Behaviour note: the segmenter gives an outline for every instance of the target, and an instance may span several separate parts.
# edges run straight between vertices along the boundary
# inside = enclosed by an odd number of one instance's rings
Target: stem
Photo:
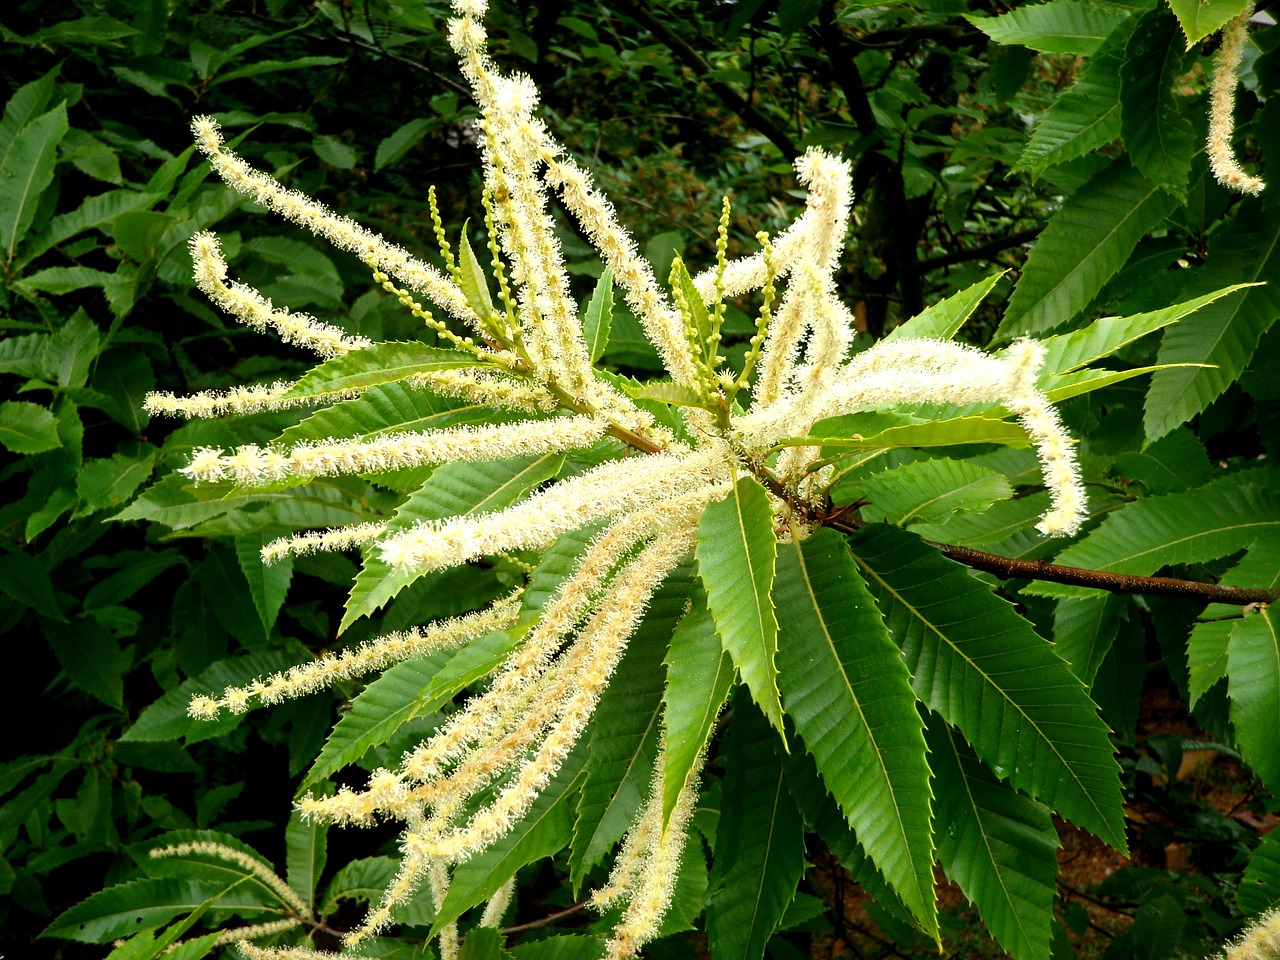
[[[968,261],[990,259],[1000,252],[1029,242],[1038,236],[1042,228],[1030,228],[996,238],[972,248],[963,249],[923,260],[920,264],[921,270],[925,272]]]
[[[618,424],[611,422],[605,432],[635,449],[649,454],[662,452],[665,448],[655,441]],[[586,415],[594,415],[598,412],[591,405],[576,400],[562,388],[553,382],[548,382],[546,386],[564,408]]]
[[[1003,579],[1022,578],[1104,589],[1116,594],[1138,594],[1193,597],[1210,602],[1244,605],[1256,603],[1269,603],[1280,597],[1280,591],[1212,584],[1166,577],[1141,576],[1100,571],[1056,564],[1041,560],[1024,560],[1005,557],[959,545],[934,543],[926,540],[950,558],[972,567],[992,573]]]
[[[535,920],[521,924],[504,927],[500,931],[504,937],[509,935],[543,927],[580,912],[587,906],[587,902],[582,902]]]
[[[1203,600],[1207,603],[1222,603],[1242,606],[1257,603],[1271,603],[1280,597],[1280,590],[1229,586],[1165,577],[1130,575],[1061,565],[1042,560],[1026,560],[1007,557],[965,546],[924,540],[950,559],[994,575],[1002,579],[1023,579],[1052,582],[1100,589],[1115,593],[1190,597]],[[846,534],[855,532],[859,525],[841,515],[821,517],[823,524]]]

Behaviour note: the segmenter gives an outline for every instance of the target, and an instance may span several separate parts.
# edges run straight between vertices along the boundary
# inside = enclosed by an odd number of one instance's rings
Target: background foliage
[[[1,13],[0,257],[3,262],[0,441],[8,451],[0,500],[0,620],[15,660],[3,714],[7,761],[0,770],[0,954],[102,957],[110,940],[139,929],[133,912],[96,908],[88,923],[67,908],[117,880],[149,884],[154,928],[213,898],[212,916],[272,917],[269,897],[227,884],[212,866],[170,874],[141,859],[143,846],[172,831],[215,830],[250,842],[337,931],[389,873],[394,846],[289,822],[294,791],[356,687],[200,727],[185,717],[187,693],[297,663],[332,644],[355,566],[340,556],[309,557],[263,569],[256,552],[268,535],[386,515],[399,497],[361,483],[318,485],[305,496],[186,504],[163,479],[198,445],[266,440],[297,419],[279,414],[183,426],[147,419],[139,404],[153,386],[189,390],[297,376],[300,363],[226,321],[192,289],[186,238],[216,224],[235,272],[273,298],[377,339],[412,339],[418,325],[372,287],[362,266],[255,212],[193,157],[186,123],[193,112],[214,113],[255,163],[417,250],[430,247],[425,186],[435,184],[454,229],[477,212],[471,108],[442,35],[443,3],[140,2],[19,0]],[[496,54],[538,80],[555,133],[591,165],[663,276],[674,252],[708,262],[722,193],[735,197],[735,248],[790,219],[791,159],[806,145],[821,144],[854,160],[858,221],[845,249],[842,289],[867,337],[879,337],[926,305],[1008,267],[962,334],[975,343],[1078,329],[1095,316],[1140,313],[1241,282],[1272,281],[1232,295],[1121,353],[1116,370],[1187,363],[1066,401],[1063,412],[1081,447],[1096,515],[1147,502],[1119,542],[1150,537],[1158,566],[1195,579],[1256,580],[1240,552],[1275,579],[1279,509],[1262,457],[1280,455],[1280,390],[1276,382],[1280,201],[1233,196],[1212,182],[1202,148],[1211,34],[1240,4],[1056,3],[1018,7],[952,0],[880,5],[792,0],[711,5],[626,0],[498,8],[489,19]],[[1122,749],[1132,860],[1107,859],[1059,820],[1068,853],[1099,868],[1060,874],[1052,956],[1198,955],[1280,894],[1280,848],[1259,836],[1275,823],[1280,672],[1240,658],[1245,634],[1270,624],[1269,616],[1206,621],[1202,605],[1165,599],[1087,598],[1043,585],[1016,593],[1021,610],[1089,685]],[[749,784],[808,782],[744,702],[722,743],[696,823],[703,839],[777,828],[782,850],[746,849],[735,864],[693,855],[658,956],[698,956],[709,932],[715,956],[892,955],[933,949],[901,916],[854,844],[801,845],[832,811],[826,799],[775,791],[775,808],[728,779],[743,756],[766,767]],[[984,514],[885,504],[885,515],[926,536],[1026,558],[1050,557],[1057,547],[1030,531],[1043,503],[1035,496],[1004,500]],[[469,609],[502,591],[506,571],[425,577],[343,635],[349,641]],[[1242,152],[1254,161],[1280,157],[1278,30],[1252,32],[1238,108]],[[1048,810],[1016,794],[1012,806],[982,805],[997,779],[938,724],[927,732],[936,776],[970,783],[977,817],[1010,819],[1052,834]],[[516,924],[566,908],[605,846],[524,869]],[[635,321],[617,313],[604,359],[641,377],[658,366]],[[953,888],[941,925],[952,955],[998,954]],[[776,907],[764,931],[744,934],[733,897],[755,877]],[[975,448],[971,469],[1031,483],[1033,463]],[[1052,854],[1036,846],[1001,853],[1043,888],[1053,879]],[[424,714],[359,759],[371,768],[396,755],[434,721]],[[586,295],[600,266],[566,224],[566,242]],[[1079,547],[1062,560],[1101,567],[1124,558]],[[561,833],[575,829],[568,800],[548,813]],[[939,855],[975,841],[957,821]],[[869,535],[854,546],[862,557],[887,548]],[[881,896],[879,905],[848,892],[852,880]],[[514,946],[514,956],[551,956],[550,947]],[[474,678],[458,675],[438,706]]]

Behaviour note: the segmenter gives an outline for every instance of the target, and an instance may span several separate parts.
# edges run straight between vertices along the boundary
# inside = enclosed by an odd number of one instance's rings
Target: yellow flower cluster
[[[595,524],[600,528],[548,600],[536,610],[517,594],[455,620],[389,636],[243,686],[195,697],[189,710],[201,718],[283,699],[504,630],[519,642],[489,682],[395,768],[374,771],[364,788],[299,801],[304,815],[339,824],[402,821],[400,872],[346,943],[365,942],[388,924],[396,907],[425,885],[438,906],[445,900],[451,868],[496,841],[524,815],[576,745],[660,582],[691,555],[703,510],[746,474],[767,475],[777,518],[803,531],[813,505],[822,501],[827,472],[815,468],[818,446],[791,446],[773,458],[780,441],[805,437],[820,418],[907,403],[1000,404],[1020,418],[1040,457],[1052,504],[1040,527],[1047,533],[1070,533],[1082,520],[1084,500],[1072,444],[1036,382],[1041,350],[1022,341],[997,358],[950,342],[896,339],[849,357],[853,316],[836,295],[835,272],[850,217],[851,171],[847,162],[812,149],[795,164],[808,193],[802,216],[758,253],[728,261],[722,231],[716,266],[667,294],[587,172],[567,157],[536,115],[539,94],[528,77],[500,75],[485,52],[484,0],[455,0],[449,36],[483,115],[478,125],[500,308],[472,307],[447,247],[448,276],[247,164],[227,149],[213,120],[195,120],[196,141],[224,181],[270,209],[361,257],[381,284],[434,329],[442,328],[408,292],[423,296],[470,332],[449,341],[476,356],[476,367],[415,375],[409,386],[493,409],[529,414],[512,422],[309,442],[287,448],[255,445],[198,449],[182,472],[193,481],[231,481],[246,487],[346,473],[371,474],[416,465],[484,461],[593,448],[588,462],[502,509],[445,517],[391,533],[380,521],[294,535],[264,547],[264,561],[314,550],[365,548],[400,572],[423,573],[515,551],[546,549],[559,537]],[[663,425],[614,380],[594,371],[549,208],[553,189],[593,243],[678,387],[708,403],[681,407],[679,428]],[[608,946],[610,958],[631,957],[654,936],[671,897],[698,788],[701,762],[695,765],[664,825],[660,756],[651,789],[595,902],[626,907]],[[330,357],[367,345],[306,316],[281,311],[252,289],[230,282],[215,238],[201,234],[192,243],[197,281],[214,302],[243,322]],[[767,305],[784,281],[779,303],[762,311],[745,370],[723,369],[716,350],[689,339],[690,317],[703,309],[717,323],[724,299],[763,290]],[[185,397],[152,394],[152,410],[198,416],[282,407],[291,384]],[[245,946],[249,957],[284,959],[319,956],[310,950]],[[456,927],[447,926],[439,943],[442,959],[457,955]],[[750,409],[739,411],[732,396],[755,375]],[[497,924],[510,891],[490,903],[482,922]]]
[[[1210,109],[1207,151],[1211,169],[1219,183],[1243,193],[1253,195],[1260,193],[1265,187],[1264,180],[1244,172],[1237,159],[1233,147],[1235,92],[1237,84],[1237,72],[1243,58],[1249,20],[1253,14],[1253,4],[1251,3],[1223,28],[1221,44],[1215,56],[1210,93]]]
[[[1266,912],[1235,941],[1227,946],[1223,955],[1223,960],[1276,960],[1280,955],[1280,909],[1273,909]]]
[[[189,464],[179,472],[198,482],[232,480],[243,486],[264,485],[288,480],[352,474],[370,474],[448,462],[483,461],[563,451],[587,445],[603,435],[608,422],[594,416],[572,416],[522,422],[516,425],[470,426],[420,432],[395,432],[369,440],[333,440],[304,442],[284,451],[256,445],[244,445],[227,454],[218,448],[204,447],[195,451]]]
[[[310,916],[310,910],[301,897],[266,864],[255,857],[229,846],[213,841],[194,841],[150,849],[149,854],[152,858],[187,857],[194,855],[216,859],[236,865],[254,876],[270,889],[279,900],[299,917]]]

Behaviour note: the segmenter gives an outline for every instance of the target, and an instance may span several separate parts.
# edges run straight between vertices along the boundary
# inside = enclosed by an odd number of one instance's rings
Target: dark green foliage
[[[754,230],[790,219],[791,159],[816,144],[854,161],[858,224],[845,245],[840,291],[869,338],[894,330],[984,343],[1053,335],[1044,385],[1080,442],[1094,521],[1074,546],[1047,540],[1031,529],[1045,507],[1033,456],[1007,422],[956,410],[865,414],[830,427],[839,503],[871,498],[860,519],[898,524],[777,544],[765,492],[751,479],[708,512],[696,567],[657,596],[589,733],[512,835],[459,869],[441,918],[420,897],[396,917],[413,934],[463,916],[464,958],[597,958],[608,926],[587,912],[510,936],[474,926],[478,906],[518,870],[513,926],[563,910],[600,879],[646,788],[661,723],[676,742],[663,773],[665,816],[704,742],[713,755],[660,956],[742,958],[803,956],[809,940],[846,938],[868,952],[1000,949],[1024,959],[1097,954],[1079,896],[1054,886],[1055,813],[1125,847],[1124,803],[1158,815],[1128,825],[1135,860],[1086,894],[1124,916],[1107,957],[1202,954],[1280,897],[1280,849],[1256,830],[1277,812],[1280,662],[1273,611],[1157,602],[1021,580],[999,587],[1016,608],[920,538],[1101,569],[1275,588],[1278,481],[1258,457],[1280,453],[1273,347],[1280,306],[1280,202],[1230,194],[1210,176],[1201,150],[1212,34],[1243,7],[1237,0],[1015,5],[624,2],[500,7],[489,18],[496,56],[538,80],[556,133],[590,165],[663,277],[677,251],[692,265],[710,262],[720,195],[732,192],[731,254],[750,252]],[[403,377],[460,362],[349,258],[272,219],[216,181],[190,148],[189,115],[212,112],[258,166],[417,250],[432,246],[425,185],[436,183],[450,237],[479,210],[470,104],[441,31],[447,3],[316,4],[17,0],[0,13],[0,385],[0,618],[11,655],[0,772],[0,955],[135,960],[216,956],[211,929],[287,915],[279,895],[243,869],[146,857],[150,847],[214,835],[270,866],[315,912],[317,946],[330,948],[395,874],[395,843],[319,832],[289,814],[295,793],[361,781],[364,770],[395,765],[516,642],[502,633],[270,711],[197,723],[185,712],[191,695],[271,673],[338,646],[483,605],[534,571],[526,600],[549,593],[585,540],[567,536],[553,550],[416,578],[330,554],[264,567],[256,551],[269,538],[318,526],[380,519],[396,526],[500,506],[585,464],[559,455],[252,492],[188,484],[174,473],[198,447],[491,421],[493,413],[403,388]],[[313,369],[297,389],[312,396],[377,385],[316,415],[277,413],[182,424],[148,417],[141,398],[159,385],[181,392],[297,378],[298,356],[239,329],[193,290],[186,240],[216,225],[235,275],[287,305],[384,343]],[[593,357],[641,379],[659,366],[608,274],[565,219],[563,232]],[[1236,110],[1236,149],[1251,168],[1276,168],[1278,30],[1254,29]],[[1176,778],[1184,750],[1209,750],[1239,783],[1236,808],[1226,817]],[[931,886],[936,858],[999,944],[966,941],[954,906],[935,913]],[[1138,711],[1180,689],[1194,709],[1162,740]],[[487,250],[457,243],[471,296],[492,303]],[[739,361],[752,326],[735,304],[724,322],[725,354]],[[879,902],[853,918],[837,892],[850,876]],[[386,937],[378,956],[426,957],[412,940]],[[1165,871],[1166,846],[1192,850],[1185,871]],[[885,789],[902,799],[895,817],[874,804]]]

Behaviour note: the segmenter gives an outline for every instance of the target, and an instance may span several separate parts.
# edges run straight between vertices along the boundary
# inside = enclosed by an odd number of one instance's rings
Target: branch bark
[[[1005,579],[1028,579],[1103,589],[1113,593],[1175,596],[1202,599],[1207,602],[1241,605],[1272,602],[1280,596],[1280,591],[1219,585],[1173,578],[1120,574],[1055,564],[1047,561],[1010,558],[963,546],[927,541],[949,558]]]
[[[1004,250],[1020,245],[1036,238],[1043,228],[1027,229],[993,239],[978,246],[941,255],[923,260],[920,264],[921,272],[926,272],[944,267],[974,260],[989,259]]]
[[[1004,579],[1022,579],[1059,583],[1105,590],[1112,593],[1186,597],[1202,600],[1206,603],[1222,603],[1242,606],[1257,603],[1271,603],[1280,598],[1280,590],[1229,586],[1165,577],[1130,575],[1061,565],[1042,560],[1026,560],[999,555],[965,546],[924,540],[952,560]],[[817,518],[823,524],[846,534],[855,533],[861,525],[847,518],[846,512],[837,511]]]

